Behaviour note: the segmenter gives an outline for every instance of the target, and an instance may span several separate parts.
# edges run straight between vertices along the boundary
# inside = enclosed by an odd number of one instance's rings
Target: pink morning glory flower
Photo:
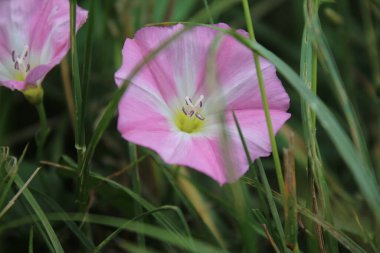
[[[231,112],[235,112],[243,132],[252,159],[270,155],[271,148],[252,52],[229,35],[223,35],[217,50],[213,65],[216,72],[216,83],[218,90],[210,89],[208,71],[210,48],[214,46],[216,36],[221,33],[209,27],[197,26],[186,32],[164,49],[133,78],[119,105],[118,129],[124,138],[133,143],[152,149],[158,153],[165,162],[190,167],[209,176],[221,184],[235,181],[245,173],[249,167],[239,134]],[[136,65],[142,62],[145,56],[155,49],[164,41],[183,28],[182,24],[169,27],[147,27],[138,31],[133,39],[127,39],[124,45],[122,66],[115,74],[116,84],[122,85]],[[291,115],[286,112],[289,106],[289,98],[276,74],[275,67],[265,59],[261,58],[261,65],[274,129],[276,133]],[[224,113],[225,127],[229,142],[227,151],[231,158],[232,166],[227,166],[224,157],[226,145],[222,145],[220,136],[223,127],[220,120],[220,113]],[[228,28],[226,24],[218,24],[219,27]]]
[[[24,90],[29,86],[40,85],[45,76],[55,65],[59,64],[63,57],[67,54],[69,47],[70,16],[69,7],[69,0],[0,0],[0,84],[12,90]],[[85,23],[87,16],[87,11],[77,7],[77,30]]]

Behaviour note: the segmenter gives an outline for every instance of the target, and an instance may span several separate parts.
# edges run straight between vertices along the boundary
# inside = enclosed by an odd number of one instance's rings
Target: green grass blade
[[[85,148],[84,125],[83,101],[83,97],[80,76],[78,58],[78,54],[76,36],[76,16],[77,0],[70,0],[70,31],[71,53],[71,68],[72,80],[74,88],[75,116],[75,147],[77,151],[77,158],[79,167],[78,169],[79,181],[78,198],[79,210],[85,210],[87,203],[88,194],[87,193],[87,180],[89,172],[90,171],[84,170],[80,166],[82,163],[86,148]]]
[[[260,159],[258,159],[256,163],[259,169],[259,173],[261,180],[263,184],[264,193],[265,193],[273,218],[275,222],[276,229],[279,237],[281,246],[283,251],[286,251],[285,235],[278,210],[275,204],[271,189],[265,172],[264,168]]]
[[[207,14],[209,17],[210,24],[214,24],[214,22],[211,11],[210,10],[208,0],[203,0],[203,4],[204,3]]]
[[[34,213],[35,213],[43,228],[46,232],[46,236],[47,236],[53,248],[55,253],[63,253],[64,251],[56,234],[54,230],[48,220],[44,212],[41,208],[36,200],[29,190],[30,189],[25,189],[23,192],[23,196],[30,206]],[[25,184],[22,179],[18,176],[16,176],[14,181],[20,190],[24,185]]]
[[[33,249],[33,240],[34,236],[33,227],[31,227],[29,234],[29,238],[28,249],[28,253],[32,253],[34,252]]]
[[[89,9],[87,23],[87,30],[85,46],[84,51],[84,57],[82,77],[81,81],[83,98],[82,99],[83,117],[86,113],[86,110],[88,93],[89,79],[90,79],[92,62],[93,37],[94,31],[95,6],[95,1],[97,0],[90,0],[89,3]]]
[[[264,83],[262,72],[259,59],[259,56],[256,51],[253,51],[253,56],[255,64],[257,77],[259,85],[263,108],[265,113],[265,117],[266,121],[272,149],[272,153],[275,166],[277,179],[279,187],[281,194],[285,193],[284,192],[284,181],[277,145],[273,129],[272,121],[270,115],[268,102],[266,93]],[[256,42],[250,10],[248,0],[242,0],[243,7],[247,26],[250,40]]]
[[[301,103],[302,116],[302,120],[307,148],[308,159],[310,178],[309,183],[312,185],[308,188],[311,189],[309,198],[310,206],[315,210],[319,210],[320,214],[329,221],[332,221],[332,211],[330,201],[330,192],[326,181],[324,169],[319,151],[319,146],[316,136],[317,132],[316,123],[316,115],[303,99]],[[317,53],[313,46],[313,42],[311,33],[305,24],[302,41],[300,75],[309,89],[316,95],[317,93]],[[314,0],[304,0],[304,8],[308,10],[303,13],[308,16],[304,18],[309,20],[312,16],[317,15],[319,8],[318,2]],[[326,234],[326,239],[328,251],[332,253],[338,252],[338,249],[336,241]],[[317,227],[318,235],[314,236],[319,239],[319,245],[324,247],[323,233],[319,226]],[[317,195],[319,201],[313,201],[315,195]],[[316,184],[318,194],[315,194],[315,189],[314,184]],[[309,237],[308,240],[312,241],[315,239]],[[315,231],[312,224],[311,231]],[[321,206],[318,208],[318,202]]]
[[[177,247],[184,250],[186,252],[194,252],[194,249],[192,245],[194,245],[196,252],[209,253],[226,253],[227,251],[204,242],[190,237],[186,237],[180,238],[173,236],[172,232],[152,225],[131,221],[129,225],[124,230],[139,233],[143,233],[145,236],[153,238],[163,242]],[[129,220],[110,216],[91,214],[73,213],[75,214],[70,214],[70,220],[80,222],[84,220],[89,223],[112,227],[115,228],[119,228],[121,224],[126,224]],[[0,225],[0,232],[10,229],[23,226],[32,223],[35,217],[28,216],[19,219],[10,221]],[[62,214],[46,214],[50,221],[62,221]]]
[[[136,145],[132,143],[128,143],[129,148],[129,152],[130,162],[134,165],[132,169],[133,170],[132,181],[133,189],[136,194],[141,195],[141,183],[138,164],[135,162],[138,160],[137,153],[137,149]],[[135,201],[134,205],[135,215],[138,216],[143,213],[141,205]],[[138,242],[141,247],[144,247],[145,243],[145,239],[143,235],[138,235]]]
[[[99,181],[105,183],[113,188],[125,193],[139,203],[142,207],[148,211],[151,211],[157,208],[132,190],[112,180],[95,173],[91,172],[90,175],[91,178]],[[178,212],[180,219],[181,224],[182,222],[182,228],[178,228],[178,226],[171,221],[168,217],[160,213],[154,213],[153,215],[159,223],[171,231],[173,237],[183,238],[183,230],[189,238],[192,238],[187,224],[182,213],[178,208]],[[62,166],[68,172],[75,173],[75,170],[73,168]],[[87,221],[82,221],[85,222]]]
[[[360,1],[361,16],[362,16],[366,42],[368,51],[368,57],[370,61],[370,65],[372,69],[373,81],[376,87],[377,91],[380,91],[380,75],[379,46],[375,26],[373,21],[371,3],[369,0]]]
[[[287,251],[286,250],[285,236],[279,213],[273,199],[272,192],[263,167],[260,159],[257,159],[258,169],[259,174],[262,182],[264,186],[264,191],[263,191],[269,205],[269,208],[274,219],[275,223],[275,227],[279,237],[283,251]],[[248,161],[252,164],[252,160],[249,153],[244,136],[241,129],[240,125],[236,116],[234,112],[233,114],[234,120],[238,130],[240,139],[241,139]],[[271,224],[267,224],[268,226]]]
[[[0,208],[2,207],[8,195],[16,175],[19,167],[16,158],[9,155],[9,148],[5,147],[0,147],[0,190],[1,188],[0,197]]]
[[[292,249],[293,252],[299,252],[298,241],[298,222],[297,203],[296,180],[296,172],[294,156],[293,142],[291,139],[290,143],[290,147],[284,151],[284,163],[285,175],[284,208],[285,230],[286,244],[288,248]]]
[[[349,252],[356,253],[368,253],[350,238],[340,231],[338,230],[331,224],[314,215],[310,210],[304,207],[300,206],[298,206],[298,210],[301,214],[310,219],[316,223],[320,225],[327,231],[337,240],[347,249],[351,251]]]
[[[183,224],[185,224],[185,229],[187,230],[187,234],[191,235],[190,234],[190,231],[183,215],[179,208],[174,206],[164,206],[157,208],[147,212],[141,214],[128,221],[123,224],[116,230],[108,236],[95,248],[94,253],[102,252],[100,251],[112,240],[121,232],[127,228],[131,223],[131,222],[136,221],[142,219],[147,216],[151,215],[158,212],[169,211],[174,211],[177,215],[182,221]],[[140,248],[145,248],[145,244],[141,246],[139,243]]]
[[[226,0],[222,1],[213,1],[209,6],[209,11],[205,8],[204,8],[190,18],[190,21],[194,22],[205,23],[210,20],[210,15],[214,17],[216,17],[224,13],[229,10],[235,5],[236,5],[241,1],[239,0]]]
[[[347,249],[354,253],[366,253],[366,251],[348,236],[334,227],[333,225],[317,216],[313,213],[307,208],[297,203],[297,211],[302,215],[313,221],[318,224],[324,229],[338,241]],[[247,184],[253,187],[257,188],[262,191],[264,191],[264,187],[260,183],[248,178],[244,178]],[[274,198],[279,204],[284,205],[283,199],[279,193],[272,191],[272,194]]]
[[[76,14],[77,0],[70,0],[70,33],[71,53],[72,77],[74,89],[75,109],[75,142],[76,148],[80,154],[84,152],[83,147],[84,142],[83,135],[83,112],[82,107],[83,103],[82,98],[82,89],[80,79],[77,45],[76,36]]]
[[[129,242],[125,240],[119,239],[117,239],[116,242],[119,247],[127,252],[140,253],[158,253],[160,252],[155,250],[149,249],[148,249],[145,247],[141,247],[132,243]]]
[[[25,190],[40,170],[42,168],[38,167],[40,168],[37,168],[25,183],[13,197],[8,203],[0,212],[0,219],[4,216],[7,211],[9,211],[16,202],[16,201],[19,197]]]
[[[372,167],[370,158],[367,146],[362,129],[361,128],[357,114],[344,87],[343,81],[330,48],[325,37],[317,14],[313,15],[306,15],[306,24],[310,32],[311,38],[314,41],[321,65],[332,80],[333,87],[339,102],[341,106],[349,126],[351,135],[354,143],[362,158],[368,165],[362,169],[367,169]],[[305,5],[305,13],[307,8]]]
[[[32,188],[31,189],[32,192],[38,194],[42,199],[50,208],[56,212],[61,214],[61,219],[66,225],[69,228],[82,244],[90,252],[94,252],[92,251],[96,248],[93,242],[82,232],[77,224],[70,220],[69,216],[63,209],[56,201],[45,194]]]
[[[225,249],[226,247],[224,240],[221,235],[216,225],[221,223],[213,209],[209,208],[209,203],[204,203],[205,201],[202,197],[200,192],[195,192],[196,196],[192,196],[192,192],[189,192],[186,196],[184,189],[179,185],[181,181],[189,180],[189,178],[184,175],[176,175],[184,178],[177,180],[175,179],[173,173],[171,173],[172,169],[167,165],[156,155],[152,155],[157,166],[159,170],[160,169],[170,184],[173,188],[176,194],[184,205],[191,216],[198,219],[199,215],[205,224],[210,232],[210,235],[214,237],[216,242],[218,242],[219,246]],[[200,213],[205,211],[203,210],[207,210],[208,214],[204,216]],[[192,190],[196,190],[194,185],[188,187]]]

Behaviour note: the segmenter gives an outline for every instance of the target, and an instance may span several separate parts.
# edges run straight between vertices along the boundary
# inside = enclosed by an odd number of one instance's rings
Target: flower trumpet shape
[[[55,65],[59,64],[63,57],[67,54],[69,47],[70,25],[70,11],[69,0],[0,0],[0,84],[10,89],[23,91],[28,88],[32,88],[40,85],[45,76]],[[85,22],[87,17],[87,11],[77,7],[77,15],[76,26],[78,30]]]
[[[244,135],[252,159],[270,155],[271,146],[252,52],[232,37],[208,27],[199,26],[185,32],[158,53],[154,59],[146,63],[139,73],[130,81],[130,85],[121,100],[119,106],[118,129],[126,140],[155,150],[165,162],[190,167],[209,176],[221,184],[235,181],[245,173],[249,167],[239,133],[233,117],[234,112]],[[185,27],[180,24],[168,27],[147,27],[138,31],[133,39],[126,39],[123,50],[123,63],[115,75],[116,85],[121,86],[136,66],[143,62],[147,55],[169,38]],[[289,106],[289,98],[276,74],[275,67],[262,57],[260,60],[274,131],[278,131],[291,115],[286,112]],[[218,27],[229,28],[226,24],[219,24]],[[246,31],[238,31],[246,36]],[[214,57],[210,52],[214,49]],[[225,142],[221,136],[227,137]]]

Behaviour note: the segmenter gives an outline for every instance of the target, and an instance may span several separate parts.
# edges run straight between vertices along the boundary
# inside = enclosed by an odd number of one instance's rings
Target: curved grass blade
[[[209,19],[211,22],[210,17],[211,15],[216,17],[228,10],[241,1],[239,0],[226,0],[222,1],[213,1],[209,6],[209,11],[205,8],[201,10],[190,18],[190,21],[197,22],[207,22]]]
[[[318,217],[307,208],[297,203],[297,211],[302,215],[313,221],[322,227],[334,237],[338,241],[346,248],[350,250],[353,253],[367,253],[363,248],[341,231],[337,230],[333,225],[326,221]],[[265,191],[261,183],[249,178],[244,178],[247,184],[258,189],[258,190]],[[273,197],[279,204],[284,205],[282,198],[280,194],[272,190]]]
[[[55,253],[64,253],[64,251],[56,234],[54,230],[48,220],[44,212],[41,208],[36,200],[29,190],[29,189],[26,188],[23,192],[23,196],[28,203],[38,219],[40,221],[43,228],[46,231],[46,235],[50,242],[53,248]],[[25,184],[21,178],[17,174],[14,181],[17,186],[21,189],[24,185]]]
[[[129,151],[130,162],[134,164],[133,169],[132,167],[133,172],[132,179],[132,185],[133,189],[136,194],[141,195],[141,183],[138,164],[136,162],[138,159],[137,151],[137,147],[136,145],[132,143],[128,143]],[[143,213],[142,206],[138,204],[140,203],[135,202],[134,205],[134,209],[135,213],[134,215],[138,216]],[[141,247],[145,247],[145,240],[144,236],[140,235],[138,235],[138,242]]]
[[[204,5],[208,16],[209,16],[209,20],[211,24],[214,24],[214,22],[211,11],[210,10],[208,0],[203,0]]]
[[[286,244],[288,248],[292,249],[293,252],[299,252],[298,241],[298,223],[297,203],[296,180],[296,172],[294,154],[293,142],[292,137],[290,137],[289,148],[284,151],[284,164],[285,174],[284,209],[285,229]]]
[[[179,238],[173,236],[172,232],[152,225],[131,221],[129,225],[125,230],[137,233],[141,233],[148,237],[154,238],[163,242],[177,247],[187,252],[194,252],[193,244],[197,252],[208,253],[227,253],[225,250],[211,245],[202,241],[188,237]],[[70,215],[70,221],[84,221],[89,223],[112,227],[119,228],[120,224],[124,224],[130,220],[102,215],[91,214],[75,213]],[[32,223],[35,217],[36,216],[26,216],[0,225],[0,232]],[[46,216],[52,221],[61,221],[63,215],[54,213]]]
[[[141,205],[142,207],[148,211],[156,210],[156,207],[151,204],[132,190],[106,177],[104,177],[95,173],[91,172],[90,177],[108,185],[125,193],[128,195]],[[160,213],[153,213],[154,218],[171,232],[173,237],[181,238],[184,236],[182,232],[183,230],[177,227],[169,218],[164,215]],[[192,238],[186,222],[181,211],[180,220],[182,223],[183,227],[189,238]],[[65,171],[75,173],[75,169],[65,166],[61,166]],[[86,216],[83,217],[86,218]],[[82,221],[85,222],[87,221]]]
[[[260,93],[262,101],[262,105],[265,113],[265,117],[271,145],[272,149],[272,154],[274,162],[276,173],[278,183],[280,191],[283,196],[284,193],[284,179],[283,177],[281,163],[278,152],[278,149],[274,133],[273,128],[272,120],[270,116],[269,107],[268,101],[264,84],[263,76],[260,64],[259,56],[256,51],[253,51],[253,56],[255,64],[257,78],[260,90]],[[249,38],[252,42],[256,43],[256,40],[251,16],[250,11],[248,0],[242,0],[243,7],[247,28],[248,28]]]
[[[45,194],[32,188],[30,190],[42,197],[42,198],[49,207],[53,210],[61,214],[61,219],[66,225],[86,248],[89,252],[93,252],[93,251],[95,247],[94,243],[82,232],[77,224],[69,219],[69,216],[63,209],[56,201]]]
[[[164,206],[157,208],[147,212],[141,214],[126,222],[122,225],[115,231],[112,233],[105,239],[94,249],[94,253],[102,252],[100,251],[112,240],[121,232],[126,229],[131,222],[144,218],[146,216],[148,216],[158,212],[167,211],[174,211],[182,221],[183,224],[186,224],[185,229],[187,230],[187,234],[191,235],[190,234],[190,231],[188,227],[185,219],[182,213],[178,207],[172,206]],[[144,249],[145,245],[141,247]],[[194,250],[194,246],[193,244],[193,248]]]
[[[266,197],[270,210],[275,222],[275,227],[279,237],[283,251],[286,251],[285,235],[284,232],[280,217],[276,206],[274,202],[270,186],[260,159],[257,159],[257,162],[259,170],[259,174],[264,186],[263,191]],[[252,164],[252,160],[249,153],[246,142],[239,123],[235,113],[233,113],[233,117],[239,133],[239,136],[242,142],[243,147],[247,157],[249,164]]]
[[[0,207],[2,207],[10,190],[13,183],[14,179],[17,174],[18,168],[19,168],[18,163],[16,158],[9,155],[9,148],[7,147],[0,147],[0,190],[1,188],[0,197]]]

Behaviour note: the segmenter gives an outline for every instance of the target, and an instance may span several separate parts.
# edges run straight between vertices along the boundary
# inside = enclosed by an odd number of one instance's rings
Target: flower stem
[[[254,61],[255,63],[257,76],[259,83],[260,91],[266,119],[272,150],[276,172],[278,182],[281,195],[283,196],[284,190],[284,181],[282,172],[281,165],[274,133],[273,128],[272,122],[270,116],[269,107],[265,89],[264,84],[260,63],[259,59],[259,55],[255,52],[253,52]],[[246,21],[250,39],[255,42],[256,42],[253,26],[252,20],[249,7],[248,0],[242,0],[244,11]]]
[[[38,113],[39,118],[40,122],[40,129],[37,133],[36,135],[37,153],[37,157],[39,160],[42,156],[42,152],[45,145],[45,143],[49,133],[49,129],[48,127],[46,114],[43,102],[42,101],[39,103],[35,104],[35,107]]]

